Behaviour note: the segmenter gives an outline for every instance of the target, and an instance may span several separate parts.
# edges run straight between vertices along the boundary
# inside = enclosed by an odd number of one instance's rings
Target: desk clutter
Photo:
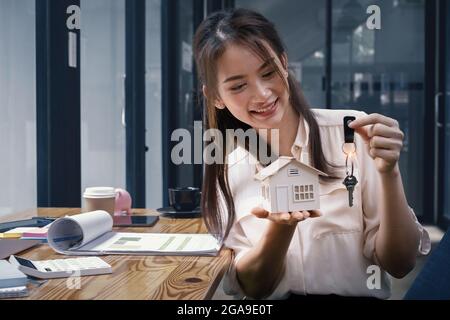
[[[56,259],[50,260],[34,261],[11,255],[9,261],[5,260],[0,260],[0,298],[8,298],[25,297],[29,295],[29,291],[27,285],[30,280],[27,275],[34,278],[43,279],[63,278],[85,276],[91,275],[108,274],[112,273],[112,269],[110,265],[98,257],[83,257],[64,259]]]
[[[22,299],[27,296],[32,299],[69,299],[127,299],[165,299],[169,297],[164,290],[160,290],[160,286],[167,287],[170,293],[174,290],[180,291],[180,296],[190,299],[208,299],[219,283],[223,274],[229,267],[232,257],[231,251],[227,249],[222,251],[218,242],[212,235],[205,233],[199,234],[191,232],[206,232],[205,224],[199,219],[160,219],[155,227],[141,226],[137,229],[133,227],[115,227],[112,215],[105,212],[89,212],[67,216],[74,213],[74,209],[54,208],[45,208],[36,212],[62,217],[53,221],[47,232],[47,243],[36,240],[8,239],[0,239],[0,252],[3,244],[33,242],[38,244],[22,253],[16,246],[17,252],[5,254],[4,263],[11,265],[27,277],[27,283],[10,283],[0,288],[0,297]],[[98,272],[100,268],[95,267],[95,274],[87,277],[78,277],[76,271],[73,276],[56,274],[75,268],[69,266],[76,264],[89,265],[89,261],[77,259],[92,259],[100,259],[99,263],[105,262],[109,264],[103,272]],[[144,217],[156,216],[152,210],[136,209],[134,217]],[[146,290],[129,290],[130,287],[141,287],[144,280],[146,284]],[[56,243],[58,250],[64,251],[62,256],[56,253],[50,243]],[[2,232],[7,232],[15,228],[30,227],[15,224]],[[160,269],[166,260],[171,262],[171,268]],[[180,283],[172,279],[180,277],[189,279]],[[118,255],[100,256],[108,253],[114,250]],[[196,285],[199,280],[209,283],[201,286]],[[35,214],[35,209],[20,215]],[[147,255],[163,255],[162,257],[148,258]],[[17,260],[22,265],[21,269],[13,260]],[[221,253],[216,259],[209,256]],[[183,255],[174,259],[171,255]],[[65,278],[54,279],[57,275]],[[83,255],[82,257],[66,255]],[[159,281],[154,281],[156,275]]]
[[[0,260],[39,243],[47,244],[58,253],[68,255],[104,255],[109,254],[132,255],[175,255],[216,256],[219,252],[222,244],[210,234],[156,233],[119,232],[113,231],[114,223],[113,217],[108,212],[101,210],[89,212],[59,218],[42,227],[17,227],[3,232],[0,241]],[[184,212],[190,215],[200,212],[195,210]],[[9,223],[9,226],[14,226],[18,223]]]

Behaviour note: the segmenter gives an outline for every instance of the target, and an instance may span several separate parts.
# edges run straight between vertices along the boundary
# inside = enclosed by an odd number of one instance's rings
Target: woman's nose
[[[254,91],[255,99],[259,102],[265,102],[270,96],[270,90],[264,84],[260,83],[257,82],[255,86],[255,93]]]

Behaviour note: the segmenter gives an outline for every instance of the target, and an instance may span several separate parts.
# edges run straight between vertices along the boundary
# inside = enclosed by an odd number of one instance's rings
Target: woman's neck
[[[269,128],[267,136],[268,140],[267,143],[271,145],[272,152],[277,152],[281,156],[292,156],[291,148],[296,138],[299,122],[299,116],[292,106],[288,108],[289,111],[285,113],[281,122],[283,124],[275,130],[279,130],[279,141],[278,146],[272,143],[271,138],[272,134]]]

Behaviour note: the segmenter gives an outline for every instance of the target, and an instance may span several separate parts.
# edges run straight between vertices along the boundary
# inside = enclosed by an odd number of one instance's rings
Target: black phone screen
[[[159,220],[159,216],[133,216],[127,215],[129,216],[114,216],[113,219],[113,225],[118,227],[119,226],[134,226],[138,227],[143,226],[152,226]]]

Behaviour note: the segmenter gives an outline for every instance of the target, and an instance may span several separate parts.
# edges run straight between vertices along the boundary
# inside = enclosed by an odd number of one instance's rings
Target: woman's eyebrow
[[[272,57],[267,60],[258,68],[258,72],[262,70],[270,64],[272,63],[274,58]],[[234,80],[238,80],[243,78],[246,76],[242,75],[234,75],[236,76],[232,76],[223,81],[223,83],[229,82]]]

